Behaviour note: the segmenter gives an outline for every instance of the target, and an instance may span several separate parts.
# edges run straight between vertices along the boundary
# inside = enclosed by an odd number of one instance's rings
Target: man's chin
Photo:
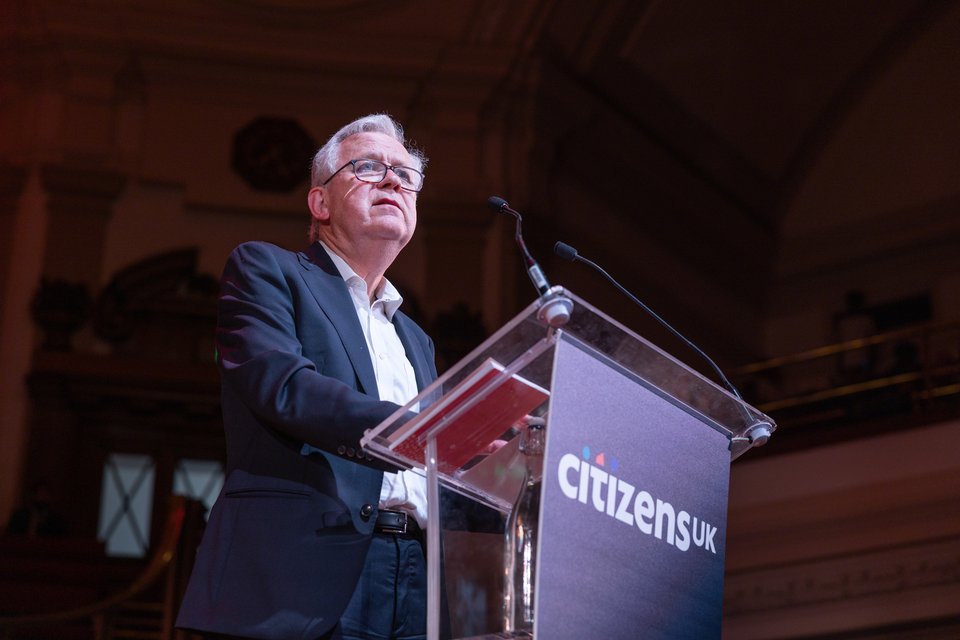
[[[396,243],[402,247],[408,243],[412,236],[412,231],[402,225],[379,225],[373,233],[374,236],[382,241]]]

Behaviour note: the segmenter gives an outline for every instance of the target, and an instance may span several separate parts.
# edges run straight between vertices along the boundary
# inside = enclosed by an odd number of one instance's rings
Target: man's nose
[[[391,187],[398,190],[402,185],[400,178],[393,168],[388,168],[384,176],[378,185],[381,186]]]

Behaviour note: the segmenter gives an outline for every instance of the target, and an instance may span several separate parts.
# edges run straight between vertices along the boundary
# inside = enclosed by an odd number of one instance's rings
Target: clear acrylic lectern
[[[729,463],[751,447],[766,442],[776,427],[771,419],[565,289],[554,287],[362,440],[369,453],[407,468],[422,469],[427,477],[429,508],[427,557],[429,578],[428,638],[436,640],[443,634],[458,638],[720,638]],[[454,526],[440,505],[440,488],[458,493],[462,502],[503,513],[506,533],[471,533],[462,529],[461,511]]]

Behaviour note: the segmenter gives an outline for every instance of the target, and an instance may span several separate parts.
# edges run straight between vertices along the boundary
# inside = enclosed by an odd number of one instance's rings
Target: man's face
[[[417,216],[416,205],[417,194],[401,188],[399,178],[389,169],[383,180],[377,184],[360,181],[354,175],[351,166],[340,171],[324,188],[320,212],[327,217],[322,235],[341,248],[347,248],[369,240],[382,240],[404,246],[414,234]],[[354,159],[370,159],[379,160],[393,166],[418,167],[416,163],[400,142],[390,136],[380,133],[361,133],[349,137],[341,143],[337,168]]]

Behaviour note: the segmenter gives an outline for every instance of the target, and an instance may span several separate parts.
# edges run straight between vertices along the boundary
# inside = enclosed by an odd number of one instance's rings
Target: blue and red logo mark
[[[590,463],[592,455],[594,464],[600,467],[607,467],[607,458],[608,458],[604,452],[599,452],[593,455],[590,446],[584,445],[582,449],[582,459]],[[619,469],[619,460],[616,458],[611,456],[609,459],[609,467],[610,471],[615,472]]]

